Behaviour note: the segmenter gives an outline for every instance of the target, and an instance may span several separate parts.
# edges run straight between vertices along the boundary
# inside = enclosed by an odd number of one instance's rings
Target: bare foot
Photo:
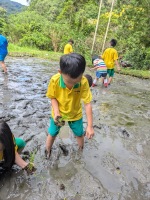
[[[48,159],[50,158],[51,154],[51,149],[49,153],[45,148],[45,158]]]

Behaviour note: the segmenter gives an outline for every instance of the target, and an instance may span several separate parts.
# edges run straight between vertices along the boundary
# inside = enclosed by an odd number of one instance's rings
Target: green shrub
[[[143,49],[139,47],[140,48],[135,48],[129,51],[127,51],[124,57],[125,60],[129,61],[134,69],[141,69],[146,70],[150,69],[150,51],[147,49]]]
[[[22,39],[19,40],[20,47],[21,46],[25,46],[36,47],[40,49],[41,50],[52,50],[51,42],[50,38],[47,37],[42,34],[43,33],[37,32],[33,32],[32,34],[28,35],[24,35]]]

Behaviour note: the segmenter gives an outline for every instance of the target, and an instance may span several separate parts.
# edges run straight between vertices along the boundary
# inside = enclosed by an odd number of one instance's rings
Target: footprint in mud
[[[66,146],[61,144],[59,144],[59,146],[62,151],[64,156],[68,156],[69,152],[66,148]]]
[[[110,172],[110,173],[115,174],[117,172],[119,175],[120,171],[120,167],[117,166],[119,166],[119,162],[118,162],[117,158],[115,158],[113,154],[109,153],[107,154],[104,156],[103,155],[102,162],[102,166]]]
[[[128,132],[124,129],[122,131],[122,135],[125,137],[129,137],[130,136]]]
[[[101,129],[103,127],[95,125],[92,127],[99,129]]]
[[[93,98],[93,103],[96,103],[97,101],[98,100],[94,100]]]
[[[123,127],[121,128],[119,128],[119,133],[120,137],[125,138],[131,137],[130,136],[130,135],[127,130]]]
[[[64,184],[60,184],[60,190],[65,190],[65,185]]]

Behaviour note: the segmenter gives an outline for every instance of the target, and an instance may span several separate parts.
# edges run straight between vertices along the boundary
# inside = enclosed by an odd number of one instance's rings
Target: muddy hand
[[[61,126],[60,127],[65,125],[65,122],[61,116],[57,116],[54,120],[54,121],[57,126]]]
[[[94,135],[87,132],[86,131],[86,136],[88,139],[92,139]]]
[[[86,136],[88,139],[92,139],[94,135],[94,131],[93,127],[87,127],[86,132]]]
[[[33,174],[36,170],[36,168],[35,168],[33,163],[29,162],[25,168],[22,169],[26,171],[28,175],[31,174]]]

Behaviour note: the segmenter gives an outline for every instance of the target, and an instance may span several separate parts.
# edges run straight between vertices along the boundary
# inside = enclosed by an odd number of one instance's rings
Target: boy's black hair
[[[110,43],[111,45],[111,46],[115,47],[117,43],[117,40],[115,39],[111,39]]]
[[[93,57],[92,55],[92,65],[95,59],[99,59],[99,56],[98,55],[94,55]]]
[[[0,123],[0,142],[3,144],[4,148],[3,152],[4,162],[2,163],[2,167],[6,169],[10,169],[14,163],[15,161],[15,150],[14,137],[7,123],[3,121],[1,122]]]
[[[73,39],[69,39],[68,42],[72,42],[70,43],[74,44],[74,40]]]
[[[71,54],[66,54],[61,57],[60,60],[60,69],[63,74],[66,74],[70,76],[70,77],[75,79],[75,78],[79,77],[79,75],[83,74],[85,70],[86,63],[85,59],[82,55],[75,53],[69,53]]]
[[[83,75],[87,78],[89,85],[89,87],[91,87],[93,82],[93,79],[91,75],[87,74],[85,75]]]

